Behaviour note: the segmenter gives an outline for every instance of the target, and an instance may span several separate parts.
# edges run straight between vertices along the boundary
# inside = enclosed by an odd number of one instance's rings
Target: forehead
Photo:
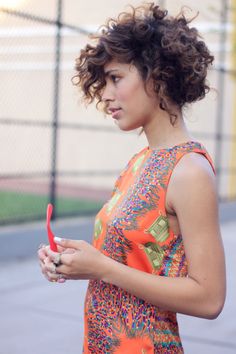
[[[104,65],[104,72],[107,73],[111,71],[128,71],[132,70],[132,67],[135,67],[131,64],[123,63],[117,61],[117,60],[114,59]]]

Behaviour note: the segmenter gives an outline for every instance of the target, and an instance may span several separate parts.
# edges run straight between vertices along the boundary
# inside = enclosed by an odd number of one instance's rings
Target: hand
[[[53,279],[59,276],[65,279],[102,279],[104,269],[105,269],[107,257],[95,248],[85,241],[81,240],[72,240],[62,239],[55,237],[54,240],[60,248],[64,250],[60,255],[60,263],[62,264],[57,266],[54,274],[53,275]],[[47,273],[51,273],[52,270],[54,270],[53,264],[57,261],[58,253],[51,251],[49,247],[44,249],[46,257],[49,259],[44,266]],[[52,278],[52,274],[50,274],[51,280]]]
[[[61,275],[56,274],[56,265],[52,262],[50,260],[47,255],[47,252],[50,247],[46,245],[42,244],[39,247],[38,252],[39,264],[41,268],[41,270],[43,274],[46,278],[48,280],[51,282],[58,282],[62,283],[66,281],[65,280]],[[62,247],[58,246],[58,251],[61,252],[71,252],[71,250],[66,250]],[[56,253],[57,255],[60,253]]]

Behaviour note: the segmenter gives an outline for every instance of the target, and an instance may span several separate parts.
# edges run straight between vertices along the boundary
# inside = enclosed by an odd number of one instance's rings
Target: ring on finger
[[[57,273],[57,269],[55,264],[53,262],[52,266],[51,271],[54,275],[55,274]]]
[[[61,255],[62,254],[58,253],[55,258],[53,262],[56,267],[62,265],[61,256]]]
[[[65,279],[64,275],[62,274],[58,274],[58,279],[61,280],[61,279]]]

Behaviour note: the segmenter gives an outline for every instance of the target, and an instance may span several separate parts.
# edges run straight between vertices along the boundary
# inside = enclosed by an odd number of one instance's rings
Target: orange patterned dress
[[[106,203],[97,215],[95,221],[93,245],[106,255],[119,262],[145,272],[168,277],[187,277],[187,265],[182,237],[175,234],[169,227],[165,207],[165,199],[169,179],[175,166],[184,155],[191,152],[203,154],[212,165],[211,159],[203,146],[197,142],[192,141],[166,149],[157,150],[146,147],[132,158],[119,177],[115,185],[111,199]],[[176,313],[164,310],[149,303],[114,285],[97,280],[90,280],[85,301],[85,315],[84,354],[124,354],[183,353],[176,317]]]

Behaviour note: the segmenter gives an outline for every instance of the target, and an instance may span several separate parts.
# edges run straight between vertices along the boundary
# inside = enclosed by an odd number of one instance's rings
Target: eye
[[[117,83],[118,82],[120,78],[119,77],[115,75],[111,75],[110,77],[112,82],[115,83]]]

